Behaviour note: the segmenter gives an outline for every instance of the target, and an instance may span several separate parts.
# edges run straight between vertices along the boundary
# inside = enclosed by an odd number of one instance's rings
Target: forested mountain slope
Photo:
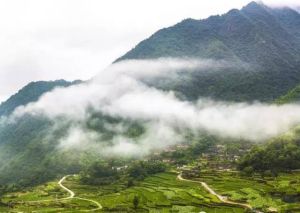
[[[18,106],[25,105],[31,102],[37,101],[39,97],[43,95],[43,94],[52,90],[56,87],[65,87],[78,83],[82,82],[80,81],[76,81],[70,82],[63,80],[58,80],[54,81],[44,81],[32,82],[27,85],[21,89],[15,94],[13,95],[7,100],[0,105],[0,117],[4,115],[9,115],[12,111],[13,113],[14,109],[18,107]]]
[[[299,102],[300,100],[300,85],[297,85],[297,86],[289,91],[284,95],[280,97],[276,100],[276,103],[281,104],[283,104],[295,102]]]
[[[190,99],[195,99],[201,96],[206,96],[231,100],[244,100],[248,101],[255,100],[270,101],[282,95],[295,86],[300,82],[300,13],[289,8],[273,9],[258,3],[252,2],[240,10],[234,9],[223,15],[219,16],[212,16],[207,19],[201,20],[187,19],[171,27],[160,30],[147,39],[141,42],[134,48],[116,61],[131,59],[150,59],[162,57],[183,57],[220,59],[227,60],[232,63],[242,62],[248,65],[248,70],[242,67],[238,67],[229,70],[225,68],[222,72],[208,72],[194,73],[188,81],[183,79],[164,85],[159,85],[160,88],[175,90],[180,92]]]

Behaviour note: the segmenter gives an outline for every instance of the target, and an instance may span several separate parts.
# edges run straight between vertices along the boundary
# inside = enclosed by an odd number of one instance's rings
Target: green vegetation
[[[224,59],[233,62],[236,66],[219,70],[208,70],[204,72],[189,72],[185,75],[183,71],[179,76],[171,77],[155,83],[149,82],[158,88],[166,90],[173,90],[192,101],[201,96],[231,100],[273,100],[300,83],[300,78],[298,74],[300,49],[299,34],[299,14],[287,9],[271,9],[256,3],[251,3],[240,11],[232,10],[221,16],[213,16],[204,20],[197,20],[187,19],[172,27],[160,30],[148,39],[142,42],[120,59],[152,58],[165,57],[183,57]],[[77,155],[66,151],[58,153],[56,149],[60,139],[67,135],[70,125],[64,118],[59,118],[64,121],[62,126],[55,129],[55,122],[41,116],[24,116],[14,123],[0,127],[0,159],[2,163],[0,167],[0,184],[6,185],[11,190],[16,190],[25,186],[35,185],[56,178],[61,175],[81,172],[100,158],[92,153],[81,153]],[[132,139],[141,137],[145,131],[144,127],[136,122],[105,116],[90,109],[90,118],[85,125],[86,130],[98,131],[101,135],[100,141],[105,145],[110,143],[117,131],[104,124],[119,124],[125,126],[125,131],[120,134]],[[26,86],[0,106],[0,116],[10,114],[16,107],[35,101],[43,94],[58,86],[65,87],[78,83],[61,80],[50,82],[33,82]],[[178,166],[186,164],[211,147],[219,139],[206,137],[199,139],[200,143],[194,143],[196,139],[185,138],[193,144],[187,152],[179,149],[172,153],[162,153],[162,157]],[[247,172],[252,172],[249,167]]]
[[[57,150],[60,140],[66,137],[72,125],[77,125],[63,117],[57,118],[63,121],[59,127],[56,122],[45,117],[26,115],[13,122],[3,125],[0,119],[0,212],[28,212],[38,210],[50,212],[76,212],[98,208],[93,201],[101,203],[103,212],[234,212],[245,212],[245,209],[221,202],[217,197],[209,193],[196,182],[181,181],[176,178],[179,170],[187,173],[182,176],[206,182],[219,193],[234,201],[248,204],[264,211],[274,208],[282,212],[300,212],[300,174],[292,170],[300,169],[300,129],[296,128],[287,133],[264,144],[255,146],[247,141],[226,139],[206,134],[202,132],[193,133],[179,128],[185,143],[154,153],[142,160],[130,158],[116,160],[112,157],[107,159],[92,150],[77,152],[66,150]],[[233,66],[207,70],[199,72],[182,72],[173,77],[153,82],[149,80],[148,84],[163,90],[173,90],[181,99],[195,101],[200,96],[237,101],[268,101],[282,104],[299,100],[300,88],[299,83],[300,31],[299,14],[289,9],[271,9],[256,3],[251,3],[241,10],[232,10],[221,16],[214,16],[204,20],[187,19],[172,27],[160,30],[118,60],[169,57],[183,57],[216,59],[229,61]],[[143,122],[103,115],[91,108],[87,113],[89,117],[83,125],[84,130],[100,133],[95,143],[101,143],[104,147],[116,142],[114,137],[118,135],[134,141],[142,137],[146,130]],[[0,117],[8,115],[19,106],[35,101],[44,94],[58,86],[65,87],[81,82],[68,82],[60,80],[52,82],[33,82],[26,86],[0,106]],[[80,174],[66,180],[65,185],[74,191],[77,197],[71,197],[54,181],[65,174]],[[236,165],[240,171],[235,171]]]
[[[19,106],[25,105],[31,102],[35,102],[36,101],[45,93],[50,91],[57,87],[67,87],[76,84],[81,83],[81,81],[76,81],[70,82],[63,80],[58,80],[54,81],[44,81],[32,82],[27,85],[0,105],[0,117],[4,115],[8,115],[11,113]]]
[[[219,193],[230,198],[231,200],[240,202],[249,203],[252,207],[261,209],[265,211],[271,207],[275,208],[281,212],[300,212],[300,181],[299,183],[300,173],[280,173],[276,178],[272,177],[261,177],[261,175],[254,175],[250,177],[242,176],[237,172],[216,172],[206,171],[201,174],[200,180],[206,182]]]
[[[226,204],[222,202],[215,196],[208,193],[199,182],[190,182],[177,179],[178,172],[164,172],[168,166],[172,170],[173,161],[166,164],[159,160],[129,161],[113,161],[100,161],[92,164],[83,171],[80,176],[68,177],[62,184],[76,193],[74,198],[66,200],[60,199],[68,196],[65,190],[59,187],[56,182],[52,182],[19,192],[4,194],[2,208],[4,212],[9,208],[18,211],[26,211],[38,209],[53,211],[70,211],[74,212],[82,210],[94,209],[98,207],[92,201],[98,202],[103,207],[101,211],[106,212],[203,212],[245,212],[246,210],[234,204]],[[275,177],[271,173],[262,175],[251,170],[248,176],[245,172],[217,170],[215,164],[224,166],[235,161],[228,161],[238,150],[245,146],[242,142],[236,145],[225,140],[222,145],[217,143],[204,151],[199,152],[192,161],[188,160],[189,165],[184,167],[183,171],[194,171],[198,174],[187,178],[199,181],[204,181],[218,193],[228,197],[232,201],[248,204],[257,209],[266,211],[270,208],[279,210],[281,212],[297,212],[300,208],[300,181],[299,183],[300,173],[279,173]],[[189,147],[182,150],[184,156],[191,152]],[[169,156],[166,151],[162,156]],[[177,153],[170,149],[169,153]],[[76,197],[84,198],[82,201]]]
[[[234,9],[223,15],[212,16],[207,19],[201,20],[187,19],[173,26],[159,30],[147,39],[141,42],[134,48],[121,57],[117,61],[129,59],[149,59],[163,57],[182,57],[224,59],[231,62],[232,68],[209,69],[204,72],[181,73],[179,77],[169,78],[161,82],[156,81],[151,84],[165,90],[176,90],[180,95],[192,100],[197,99],[201,96],[225,100],[242,101],[251,101],[255,100],[266,101],[273,101],[300,83],[299,68],[300,46],[300,38],[299,34],[300,24],[299,20],[300,14],[288,8],[278,9],[273,9],[255,2],[252,2],[241,10]]]
[[[31,186],[49,181],[62,175],[67,174],[79,173],[89,167],[93,162],[97,161],[102,157],[91,149],[87,152],[74,152],[74,150],[58,150],[57,148],[61,139],[68,135],[68,131],[72,125],[68,120],[62,122],[58,129],[54,121],[42,116],[36,116],[26,115],[14,122],[3,125],[0,124],[0,160],[5,158],[0,165],[0,184],[6,185],[13,190],[17,190],[27,186]],[[116,134],[122,134],[126,137],[134,139],[140,137],[145,131],[143,126],[134,121],[126,120],[122,120],[118,118],[113,118],[96,112],[90,111],[90,118],[85,125],[86,130],[96,131],[101,134],[99,141],[104,146],[109,145]],[[109,127],[110,123],[112,125],[124,125],[123,133],[115,129]]]
[[[93,164],[84,170],[81,174],[81,181],[84,183],[94,185],[103,185],[111,183],[119,179],[120,174],[119,173],[117,170],[117,168],[115,168],[107,163],[99,162],[94,162]]]
[[[251,149],[251,151],[244,156],[239,163],[239,169],[249,174],[251,171],[255,171],[275,175],[280,171],[289,171],[297,169],[300,169],[300,132],[299,127],[279,137],[274,139],[265,145],[257,146]]]
[[[137,209],[139,204],[139,197],[138,196],[134,196],[133,201],[134,210],[135,209]]]
[[[62,211],[66,210],[74,212],[81,210],[91,209],[96,207],[89,202],[84,200],[74,199],[62,199],[67,197],[66,192],[60,188],[56,182],[48,182],[50,183],[43,184],[27,190],[24,189],[20,192],[16,192],[7,194],[3,197],[3,201],[4,205],[0,206],[0,212],[19,212],[21,211],[26,212],[30,212],[43,209],[41,210],[45,211],[50,212],[55,212]]]
[[[287,103],[296,102],[300,100],[300,85],[297,86],[291,90],[286,94],[278,98],[275,102],[275,103],[280,104],[285,104]]]
[[[162,162],[154,160],[148,160],[146,161],[127,161],[126,164],[130,163],[130,166],[124,165],[122,166],[118,166],[112,162],[98,161],[93,163],[85,169],[81,174],[81,182],[85,184],[96,185],[105,185],[114,183],[122,179],[128,179],[127,186],[129,187],[134,185],[134,180],[144,180],[147,176],[159,173],[166,171],[167,165]]]
[[[208,194],[198,183],[194,183],[182,181],[176,179],[177,173],[163,173],[147,177],[144,181],[139,181],[136,186],[127,188],[126,183],[121,181],[113,184],[98,186],[85,185],[80,182],[80,177],[68,178],[64,185],[74,191],[76,196],[97,201],[103,206],[102,212],[179,212],[183,213],[188,212],[198,212],[203,211],[208,212],[215,212],[219,213],[224,212],[243,213],[243,209],[221,204],[215,196]],[[11,208],[15,211],[28,211],[37,209],[42,210],[63,211],[70,211],[75,212],[81,210],[85,210],[94,208],[91,203],[74,199],[57,201],[52,202],[20,203],[15,201],[25,200],[25,194],[27,197],[31,196],[30,200],[39,200],[48,199],[49,194],[43,198],[42,193],[49,193],[46,184],[31,192],[6,194],[5,201],[11,203]],[[52,197],[58,196],[61,197],[61,192],[56,192],[56,194],[52,192]],[[6,211],[7,208],[1,208]]]
[[[9,116],[16,108],[38,100],[42,95],[58,87],[68,87],[82,82],[80,81],[69,82],[64,80],[58,80],[56,81],[44,81],[32,82],[27,85],[0,105],[0,158],[1,162],[0,169],[1,173],[0,184],[5,185],[6,191],[14,191],[21,189],[25,186],[34,185],[48,181],[54,178],[62,172],[68,163],[62,159],[64,158],[64,154],[55,152],[56,140],[58,138],[63,134],[64,130],[53,131],[53,137],[45,139],[53,124],[53,122],[42,116],[32,116],[26,115],[14,122],[7,123],[3,126],[2,121],[3,116]],[[78,162],[69,166],[65,172],[78,172],[79,165]],[[56,162],[65,162],[63,166]]]
[[[167,165],[161,162],[157,161],[140,161],[133,163],[130,165],[128,173],[129,173],[129,177],[140,180],[142,180],[147,176],[159,173],[166,171]]]

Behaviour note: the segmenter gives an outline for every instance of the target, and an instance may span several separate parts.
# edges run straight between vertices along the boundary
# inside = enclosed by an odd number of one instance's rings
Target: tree
[[[300,147],[297,141],[298,141],[300,137],[299,133],[296,132],[294,138],[290,137],[286,137],[282,136],[276,139],[275,139],[264,145],[258,146],[253,147],[250,152],[243,157],[239,163],[239,169],[245,172],[251,167],[253,171],[262,173],[265,176],[277,176],[278,172],[283,171],[288,171],[300,168]]]
[[[129,171],[129,176],[133,178],[142,180],[143,179],[147,176],[147,173],[142,162],[137,162],[135,163],[134,163],[130,166]]]
[[[2,197],[6,191],[6,186],[2,185],[0,185],[0,205],[3,205],[2,198]]]
[[[248,166],[246,167],[242,170],[245,175],[248,176],[252,176],[254,172],[253,167],[252,166]]]
[[[100,185],[110,184],[111,183],[119,178],[119,174],[116,168],[113,167],[107,163],[99,161],[94,163],[90,166],[87,167],[81,174],[81,181],[84,183]]]
[[[127,188],[129,188],[135,185],[134,184],[134,183],[133,179],[130,178],[127,183]]]
[[[166,170],[166,166],[163,162],[153,161],[154,162],[149,161],[146,163],[144,163],[144,166],[146,169],[147,174],[154,174],[164,172]]]
[[[139,198],[136,194],[133,199],[133,203],[134,209],[137,209],[139,204]]]
[[[142,180],[143,179],[149,175],[155,174],[158,173],[163,172],[166,170],[167,166],[163,162],[153,161],[137,161],[139,162],[134,162],[129,168],[128,173],[131,178]]]

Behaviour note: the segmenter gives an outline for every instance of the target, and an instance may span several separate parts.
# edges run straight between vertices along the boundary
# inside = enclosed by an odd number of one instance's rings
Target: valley
[[[294,171],[279,173],[275,176],[268,173],[247,173],[236,170],[235,160],[230,161],[230,153],[226,158],[225,148],[231,145],[219,145],[200,155],[194,160],[186,160],[185,164],[178,165],[177,158],[172,157],[167,160],[166,156],[176,156],[178,151],[182,152],[182,146],[165,150],[160,156],[164,156],[159,161],[157,154],[142,163],[132,161],[118,169],[119,172],[107,176],[108,170],[94,178],[102,181],[88,185],[83,178],[85,174],[67,175],[56,181],[49,182],[35,187],[26,188],[20,192],[6,193],[2,200],[3,204],[0,210],[6,212],[115,212],[221,212],[300,212],[299,194],[300,190],[300,171]],[[165,169],[156,171],[154,175],[150,170],[146,174],[134,165],[144,164],[146,168],[151,165],[163,165],[154,163],[164,161]],[[139,199],[135,207],[134,198]],[[212,153],[219,152],[218,158]],[[185,147],[186,153],[189,148]]]
[[[183,19],[168,20],[173,24],[162,27],[163,20],[151,13],[151,20],[159,27],[143,40],[135,40],[139,34],[139,27],[150,27],[150,23],[133,24],[141,19],[136,16],[130,20],[131,26],[122,22],[128,15],[108,21],[105,16],[99,18],[99,2],[77,7],[86,17],[76,12],[69,17],[71,1],[61,15],[69,20],[62,27],[59,19],[55,19],[50,15],[43,20],[36,17],[10,29],[19,29],[24,38],[8,35],[0,37],[0,42],[16,45],[18,50],[7,47],[3,56],[15,54],[16,58],[0,60],[0,81],[8,87],[0,91],[2,97],[9,97],[0,104],[0,213],[63,212],[81,212],[202,213],[263,213],[267,212],[300,213],[300,18],[299,7],[278,5],[253,1],[222,13],[218,11],[204,18],[187,18],[185,13]],[[216,7],[209,2],[195,1],[201,10],[208,3],[211,9]],[[79,15],[83,25],[79,26],[68,19]],[[22,84],[13,95],[7,96],[6,92]],[[84,74],[90,70],[97,69],[97,74],[88,77]],[[104,63],[110,60],[100,72],[95,64]],[[29,24],[36,20],[42,25],[36,29]],[[100,45],[102,36],[104,40],[122,40]],[[121,24],[120,32],[113,28],[113,24]],[[135,7],[129,4],[118,13]],[[48,27],[47,22],[56,21],[60,22]],[[60,9],[59,4],[45,10]],[[125,43],[126,38],[137,43]],[[106,23],[105,27],[97,24],[102,21]],[[166,13],[173,8],[169,6],[165,8]],[[191,5],[182,1],[180,6]],[[154,12],[162,8],[159,3]],[[118,36],[108,36],[118,31]],[[104,49],[111,45],[111,52]],[[86,76],[81,80],[75,80],[80,76]],[[55,80],[64,76],[66,80]],[[17,20],[24,18],[17,14]],[[41,11],[38,16],[45,15]]]

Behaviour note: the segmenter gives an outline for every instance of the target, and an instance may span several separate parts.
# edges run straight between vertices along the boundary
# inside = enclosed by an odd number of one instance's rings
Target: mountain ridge
[[[28,103],[37,101],[39,97],[40,97],[45,93],[50,91],[57,87],[66,87],[83,82],[79,80],[71,81],[66,81],[62,79],[59,80],[51,81],[39,81],[31,82],[26,85],[20,89],[20,90],[10,97],[5,101],[0,104],[0,117],[3,116],[9,115],[11,113],[19,106],[28,104]]]
[[[234,9],[225,14],[221,15],[211,16],[206,19],[197,20],[193,19],[186,19],[173,26],[159,30],[148,38],[142,41],[124,55],[117,59],[116,62],[123,60],[138,59],[153,59],[163,57],[177,57],[210,58],[218,60],[240,61],[251,64],[252,68],[251,72],[245,72],[241,69],[232,70],[228,72],[222,72],[222,76],[213,75],[205,76],[192,76],[193,80],[187,83],[181,82],[178,89],[171,85],[167,85],[161,88],[168,90],[174,90],[182,93],[190,99],[194,100],[202,96],[233,101],[251,101],[256,100],[269,102],[284,94],[300,82],[300,37],[298,36],[300,32],[300,13],[291,9],[283,8],[270,8],[266,6],[255,2],[251,2],[240,10]],[[208,85],[205,83],[210,79],[215,79],[213,89],[207,90]],[[189,92],[195,90],[196,95],[190,96]],[[242,72],[244,76],[236,76]]]

